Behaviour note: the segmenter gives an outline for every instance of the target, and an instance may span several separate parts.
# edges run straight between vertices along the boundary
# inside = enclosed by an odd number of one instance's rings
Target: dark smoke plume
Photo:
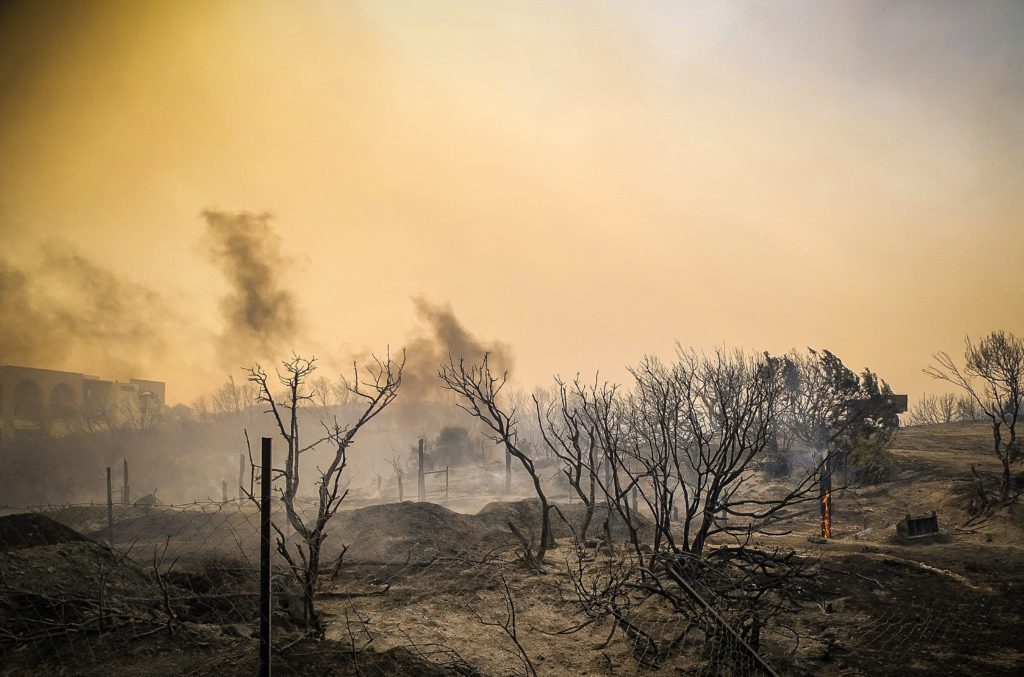
[[[447,362],[450,354],[457,361],[461,356],[468,362],[479,362],[485,352],[489,354],[490,367],[497,372],[513,369],[513,353],[508,345],[500,341],[482,342],[461,324],[448,304],[440,305],[434,304],[422,297],[415,297],[413,301],[417,317],[425,326],[427,333],[416,336],[407,346],[407,364],[403,374],[402,395],[411,400],[435,399],[440,393],[438,371],[441,364]]]
[[[98,373],[113,377],[142,376],[151,365],[162,364],[168,350],[167,339],[177,318],[159,293],[142,285],[123,278],[99,266],[69,247],[50,245],[42,249],[41,256],[33,262],[19,266],[0,259],[0,316],[4,325],[0,335],[0,363]]]
[[[226,324],[221,335],[220,356],[224,364],[232,366],[246,365],[257,359],[278,357],[288,347],[298,330],[298,314],[294,296],[283,284],[280,272],[289,261],[281,249],[281,240],[271,226],[271,214],[242,212],[232,213],[208,210],[203,212],[211,245],[210,258],[223,272],[231,288],[229,293],[221,302],[221,311]]]

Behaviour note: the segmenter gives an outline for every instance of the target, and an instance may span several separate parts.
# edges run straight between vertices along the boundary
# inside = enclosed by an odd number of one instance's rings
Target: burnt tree
[[[1001,465],[1000,501],[1005,502],[1017,497],[1012,492],[1011,465],[1022,458],[1021,445],[1017,435],[1024,395],[1024,340],[1009,332],[995,331],[975,342],[965,337],[964,364],[961,368],[948,353],[942,352],[933,355],[937,364],[926,368],[923,372],[934,378],[946,381],[962,389],[990,423],[993,439],[993,451]]]
[[[249,370],[249,379],[258,389],[257,401],[268,405],[267,413],[273,416],[278,435],[287,444],[283,470],[262,468],[260,472],[273,472],[275,480],[281,480],[277,488],[288,522],[299,538],[289,540],[279,524],[272,525],[277,534],[276,549],[286,562],[301,591],[303,621],[308,631],[319,637],[324,635],[314,598],[321,569],[321,554],[327,526],[347,496],[349,490],[342,483],[348,460],[348,451],[358,431],[394,401],[400,385],[404,361],[395,362],[388,353],[384,359],[374,357],[371,365],[361,370],[353,366],[352,397],[363,404],[353,422],[343,425],[336,418],[330,422],[320,421],[322,433],[310,442],[304,440],[300,423],[300,409],[313,400],[308,386],[310,376],[316,369],[315,358],[306,359],[296,355],[282,363],[282,369],[276,372],[276,383],[285,389],[275,396],[273,389],[274,379],[258,364]],[[317,493],[310,516],[296,505],[300,492],[305,486],[301,472],[302,456],[322,446],[331,448],[327,464],[319,465],[312,487]]]
[[[582,541],[586,541],[589,528],[594,516],[597,498],[597,474],[599,470],[599,442],[596,425],[586,414],[586,389],[577,379],[570,385],[556,378],[557,398],[544,404],[535,394],[533,401],[541,437],[548,450],[559,460],[562,473],[570,486],[583,503],[585,510],[578,537]]]
[[[767,493],[757,480],[758,463],[771,447],[784,404],[784,360],[768,356],[720,350],[708,355],[680,348],[671,364],[650,356],[630,370],[632,380],[627,391],[608,385],[591,389],[578,406],[593,427],[599,453],[614,466],[607,479],[597,479],[611,507],[627,527],[630,547],[610,552],[606,559],[592,561],[581,554],[569,570],[581,607],[591,621],[610,616],[644,663],[657,667],[694,632],[723,636],[738,649],[728,659],[740,658],[760,672],[773,674],[758,654],[761,631],[781,613],[799,609],[796,583],[806,577],[809,561],[791,552],[763,548],[756,538],[784,532],[796,505],[817,500],[817,467],[783,487]],[[631,496],[634,490],[653,520],[650,528],[636,529]],[[708,656],[713,663],[726,657]]]
[[[534,553],[524,538],[525,559],[535,565],[542,564],[548,548],[553,541],[550,516],[551,508],[543,489],[540,475],[533,460],[519,440],[518,428],[519,424],[518,411],[515,406],[502,402],[503,390],[508,381],[508,372],[497,376],[490,370],[489,355],[485,352],[479,364],[467,364],[462,356],[458,360],[450,356],[447,364],[442,364],[438,374],[443,387],[459,396],[455,404],[485,425],[487,437],[497,443],[503,445],[507,453],[518,460],[530,476],[540,503],[542,519],[540,541]]]

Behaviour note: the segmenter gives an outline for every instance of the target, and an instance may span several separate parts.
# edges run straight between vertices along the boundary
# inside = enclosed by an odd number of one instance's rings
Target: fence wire
[[[493,675],[524,674],[633,674],[644,669],[707,675],[807,674],[820,667],[792,648],[794,636],[833,652],[856,645],[857,656],[847,662],[873,667],[868,673],[882,674],[895,657],[921,657],[964,650],[975,637],[997,647],[1001,638],[985,635],[999,602],[996,596],[959,583],[954,576],[939,576],[946,586],[940,599],[903,597],[880,605],[855,604],[803,629],[766,625],[755,647],[740,636],[747,618],[718,599],[715,582],[704,575],[687,578],[696,595],[683,610],[654,595],[615,618],[589,618],[575,593],[570,571],[585,560],[589,576],[600,576],[604,566],[624,557],[621,542],[613,552],[574,543],[562,532],[559,546],[548,554],[544,575],[533,575],[519,560],[520,545],[505,529],[506,521],[528,522],[529,514],[515,516],[516,504],[478,516],[459,515],[434,504],[409,502],[340,512],[328,530],[316,604],[325,621],[325,637],[314,641],[304,633],[300,593],[281,557],[275,554],[273,583],[274,665],[275,673]],[[142,664],[150,674],[254,674],[259,613],[259,512],[252,503],[235,501],[173,505],[82,505],[44,506],[0,512],[0,673],[14,675],[135,673]],[[278,503],[273,518],[292,544],[296,540]],[[830,622],[843,616],[845,635]]]

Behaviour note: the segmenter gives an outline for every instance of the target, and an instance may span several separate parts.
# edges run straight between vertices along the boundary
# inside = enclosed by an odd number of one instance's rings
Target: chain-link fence
[[[325,540],[315,603],[324,620],[323,637],[310,638],[303,615],[302,593],[274,544],[271,591],[273,670],[280,675],[316,671],[330,674],[634,674],[642,670],[675,670],[687,674],[736,675],[814,673],[836,660],[854,673],[885,674],[904,662],[933,667],[943,658],[974,653],[979,665],[1011,665],[1014,658],[1008,638],[1020,628],[1019,602],[967,576],[909,561],[848,559],[840,575],[837,562],[818,567],[802,593],[803,610],[751,635],[743,610],[724,600],[718,573],[687,570],[673,597],[654,594],[619,615],[588,614],[574,586],[573,571],[586,570],[579,583],[587,587],[629,559],[629,545],[613,536],[614,543],[576,544],[564,523],[555,529],[559,545],[548,553],[543,575],[534,574],[518,560],[521,545],[506,528],[511,521],[528,534],[538,521],[537,506],[524,501],[495,505],[476,514],[459,514],[432,503],[405,502],[341,511],[331,523]],[[4,512],[0,519],[0,671],[4,674],[136,674],[143,668],[151,674],[254,674],[258,671],[260,612],[260,512],[254,501],[237,501],[180,505],[138,504],[41,506]],[[298,542],[277,500],[270,515],[288,545]],[[615,594],[635,594],[643,579],[631,578]],[[311,520],[315,504],[301,503],[303,520]]]

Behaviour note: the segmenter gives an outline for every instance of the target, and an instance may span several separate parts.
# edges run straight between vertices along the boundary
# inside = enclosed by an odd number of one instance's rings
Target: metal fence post
[[[271,490],[272,468],[271,438],[262,437],[260,521],[261,542],[260,547],[260,649],[259,660],[261,677],[270,677],[271,673],[271,574],[270,565],[271,543]]]
[[[112,480],[111,479],[111,467],[107,466],[106,471],[107,504],[108,512],[108,540],[111,545],[113,545],[113,536],[114,532],[113,519]]]
[[[238,498],[239,502],[242,502],[244,498],[244,485],[245,461],[245,455],[240,453],[240,459],[238,481]],[[252,491],[251,483],[250,485],[250,491]]]
[[[418,502],[423,502],[426,497],[425,486],[424,463],[425,443],[423,438],[419,438],[418,455]]]
[[[512,457],[510,452],[506,448],[505,455],[505,494],[507,495],[511,493],[511,461]]]

